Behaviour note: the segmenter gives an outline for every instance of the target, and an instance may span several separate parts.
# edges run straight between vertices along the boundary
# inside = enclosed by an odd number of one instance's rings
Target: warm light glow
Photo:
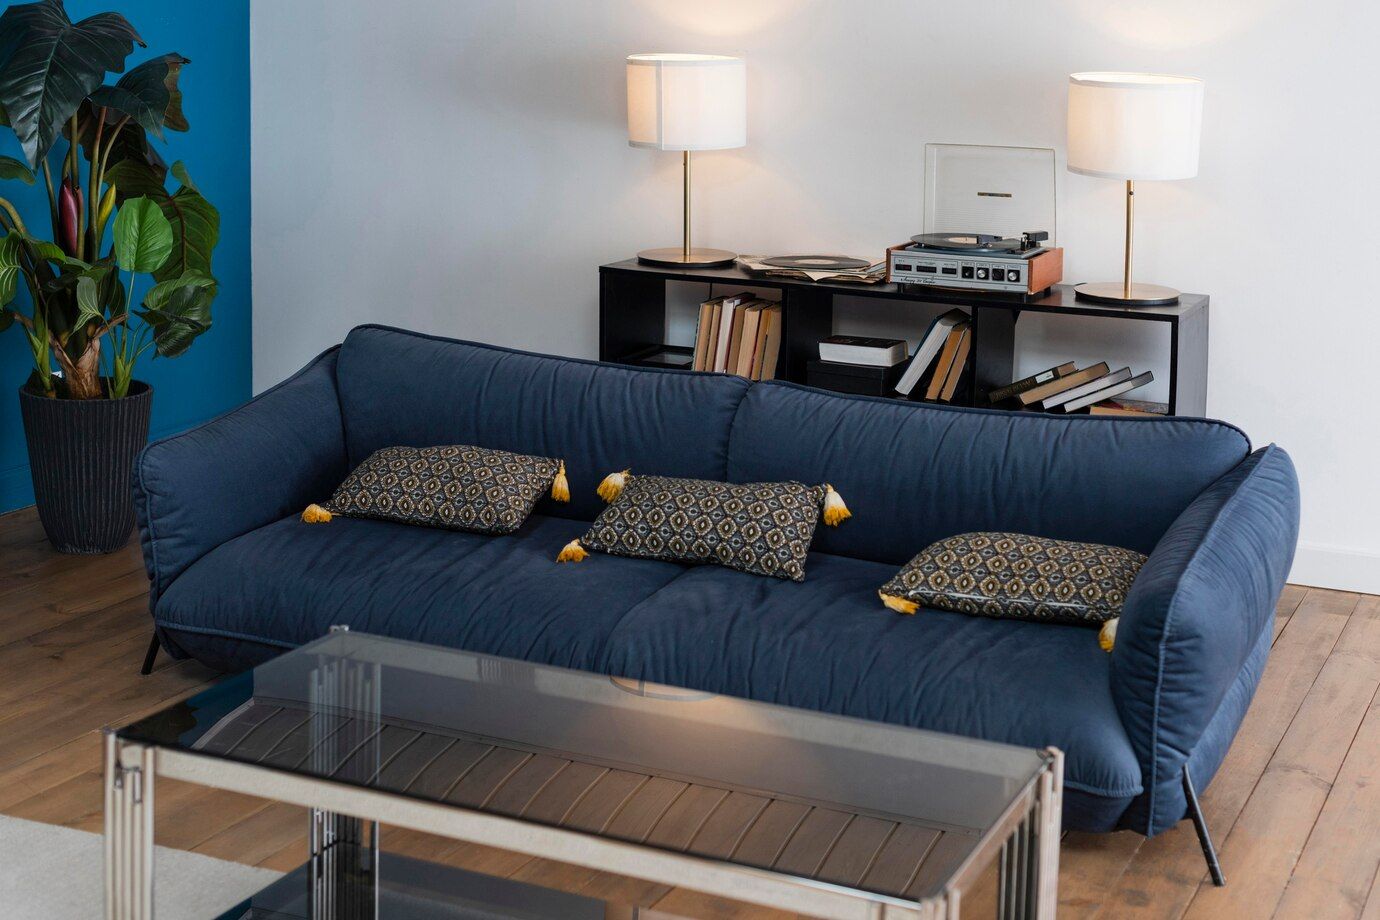
[[[1092,72],[1072,74],[1069,79],[1067,166],[1073,172],[1106,178],[1160,180],[1189,178],[1197,174],[1200,142],[1203,81],[1190,77],[1144,73]]]
[[[746,144],[746,67],[742,58],[721,55],[682,53],[641,53],[629,55],[626,63],[627,75],[628,135],[630,145],[667,150],[708,150],[741,147]]]

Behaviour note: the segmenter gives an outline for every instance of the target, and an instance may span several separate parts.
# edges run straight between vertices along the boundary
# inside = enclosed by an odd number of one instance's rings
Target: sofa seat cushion
[[[227,542],[192,565],[166,591],[155,610],[156,623],[175,648],[222,667],[237,669],[325,634],[334,623],[381,635],[588,670],[597,666],[608,634],[626,611],[683,572],[681,565],[601,556],[601,566],[557,565],[554,550],[584,530],[584,522],[534,515],[515,533],[499,537],[341,517],[324,526],[305,525],[294,518],[284,519]],[[249,651],[224,639],[247,640],[264,648]]]
[[[629,611],[609,639],[606,667],[611,673],[714,692],[1028,746],[1056,746],[1065,752],[1067,787],[1107,799],[1109,821],[1114,821],[1128,799],[1141,791],[1141,772],[1110,695],[1108,656],[1099,649],[1096,632],[1085,627],[994,619],[930,610],[902,618],[877,601],[877,587],[895,571],[890,565],[812,552],[803,584],[762,578],[717,567],[693,568]]]

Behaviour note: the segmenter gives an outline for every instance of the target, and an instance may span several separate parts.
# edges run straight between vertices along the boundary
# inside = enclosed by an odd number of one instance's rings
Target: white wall
[[[1258,445],[1277,440],[1296,458],[1305,497],[1296,581],[1380,592],[1380,489],[1372,472],[1380,447],[1376,347],[1380,341],[1376,106],[1380,4],[1328,0],[1043,0],[1023,4],[796,0],[603,0],[599,2],[258,0],[252,18],[255,386],[272,385],[359,322],[374,321],[573,356],[596,354],[596,265],[678,240],[679,155],[628,148],[624,136],[623,56],[638,49],[740,52],[749,58],[750,146],[697,157],[697,240],[746,252],[825,250],[868,255],[919,230],[922,147],[927,141],[1063,147],[1066,74],[1081,69],[1150,70],[1198,75],[1207,81],[1201,173],[1190,181],[1142,184],[1138,198],[1138,277],[1212,295],[1210,413],[1241,425]],[[1120,185],[1060,172],[1060,232],[1069,280],[1115,278],[1120,264]],[[1119,340],[1074,319],[1054,318],[1021,333],[1041,354],[1155,364],[1157,342]],[[868,309],[839,325],[916,336],[920,320],[911,309]]]

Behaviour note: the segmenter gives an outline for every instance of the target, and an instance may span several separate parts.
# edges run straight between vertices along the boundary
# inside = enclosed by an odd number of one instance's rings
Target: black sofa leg
[[[142,666],[139,673],[146,676],[151,673],[159,648],[159,642],[156,631],[152,638],[149,646]]]
[[[1225,887],[1225,879],[1195,790],[1186,763],[1182,775],[1183,787],[1188,806],[1189,816],[1192,821],[1214,885],[1218,887]]]

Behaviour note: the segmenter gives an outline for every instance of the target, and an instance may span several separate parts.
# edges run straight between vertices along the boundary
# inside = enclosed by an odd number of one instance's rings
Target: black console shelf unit
[[[960,307],[973,315],[972,372],[967,392],[955,396],[955,405],[988,406],[987,393],[1012,381],[1015,367],[1015,326],[1022,313],[1041,313],[1169,324],[1169,414],[1200,417],[1206,414],[1209,302],[1207,295],[1183,294],[1176,305],[1126,308],[1078,301],[1071,286],[1057,284],[1044,296],[1027,301],[1008,295],[929,289],[916,294],[892,284],[832,284],[753,276],[735,266],[713,269],[682,269],[647,266],[632,259],[600,266],[600,307],[599,356],[602,361],[632,364],[666,346],[665,282],[682,281],[780,291],[783,317],[783,336],[777,378],[804,384],[807,362],[818,357],[818,341],[832,334],[835,296],[848,296]]]

